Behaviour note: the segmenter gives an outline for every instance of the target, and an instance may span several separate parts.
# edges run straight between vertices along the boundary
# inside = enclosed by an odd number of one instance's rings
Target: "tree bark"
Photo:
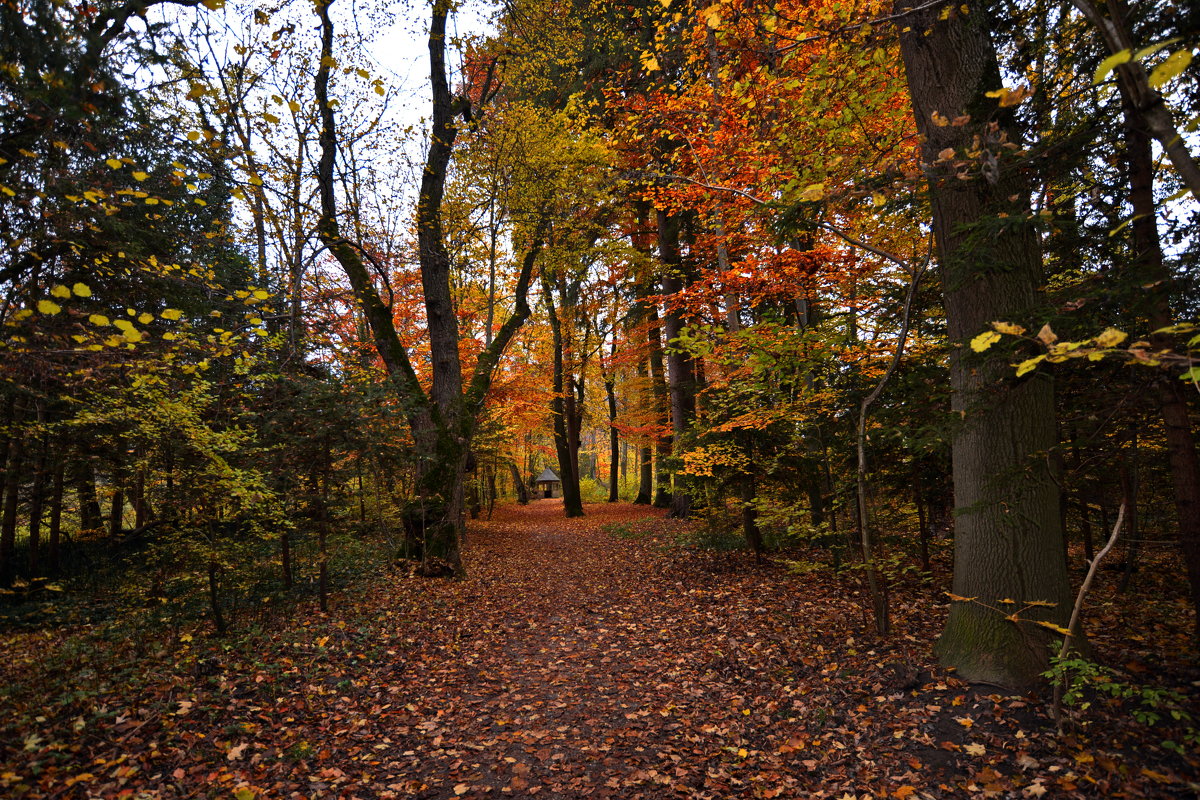
[[[49,574],[56,574],[60,571],[61,525],[65,476],[65,468],[59,455],[59,461],[55,464],[51,494],[49,527],[48,532],[47,567]]]
[[[20,484],[23,473],[25,454],[25,437],[22,428],[25,406],[25,398],[18,398],[12,406],[12,412],[9,418],[9,429],[8,446],[3,485],[3,512],[0,516],[0,586],[7,587],[11,586],[15,577],[16,566],[14,560]]]
[[[1169,326],[1175,321],[1170,302],[1171,275],[1165,264],[1156,219],[1153,152],[1147,126],[1134,97],[1121,82],[1122,104],[1125,122],[1125,156],[1129,173],[1130,201],[1133,213],[1131,228],[1135,252],[1134,267],[1138,275],[1133,285],[1149,286],[1145,300],[1145,314],[1153,330]],[[1164,424],[1166,444],[1173,486],[1180,545],[1185,564],[1195,616],[1194,638],[1200,642],[1200,470],[1185,386],[1171,375],[1163,374],[1154,379],[1154,392]],[[1173,347],[1169,336],[1154,333],[1150,338],[1151,346],[1159,350]]]
[[[1016,380],[1006,357],[977,356],[963,346],[995,320],[1014,319],[1034,310],[1041,281],[1041,259],[1028,207],[1021,199],[1033,195],[1031,180],[1003,158],[999,135],[1013,136],[1010,115],[1003,114],[988,126],[998,108],[986,94],[1003,86],[984,10],[973,8],[964,16],[953,3],[917,10],[914,0],[900,0],[895,10],[907,11],[900,46],[918,131],[923,135],[922,156],[929,172],[929,190],[949,335],[958,348],[951,358],[952,407],[961,420],[952,445],[956,516],[953,598],[946,627],[935,648],[939,658],[966,679],[1022,689],[1037,684],[1049,661],[1051,633],[1037,622],[1066,626],[1072,608],[1064,559],[1056,485],[1045,457],[1057,443],[1051,379],[1038,373]],[[947,149],[964,155],[976,136],[993,146],[990,157],[968,165],[969,179],[962,181],[938,154]],[[952,119],[970,114],[967,125],[937,125],[933,113]],[[1004,218],[1007,223],[982,235],[979,223]],[[944,7],[949,13],[945,20],[937,18]],[[1025,604],[1014,609],[1003,600]]]
[[[695,374],[691,357],[671,344],[682,334],[683,318],[678,308],[672,306],[664,317],[664,336],[668,349],[667,361],[673,447],[680,447],[691,428],[695,413]],[[664,294],[673,295],[686,288],[679,242],[680,219],[660,209],[657,213],[657,222],[660,257],[664,266],[663,284]],[[692,498],[688,479],[674,469],[673,488],[669,517],[690,518],[692,510]]]
[[[564,513],[568,518],[584,516],[577,469],[577,462],[573,463],[571,448],[571,428],[568,415],[573,415],[573,392],[565,386],[564,347],[561,326],[554,303],[553,290],[549,278],[543,275],[543,295],[551,328],[553,355],[551,408],[554,440],[562,486]],[[568,409],[568,398],[572,401]]]
[[[616,426],[617,412],[617,402],[615,390],[615,377],[611,374],[606,374],[604,378],[609,423],[608,428],[610,457],[608,502],[612,503],[619,502],[620,452],[620,445],[619,432]],[[616,343],[614,338],[613,347],[615,352]]]

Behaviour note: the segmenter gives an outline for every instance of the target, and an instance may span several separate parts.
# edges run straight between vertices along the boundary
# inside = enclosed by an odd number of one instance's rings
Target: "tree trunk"
[[[571,426],[568,415],[574,416],[574,394],[565,386],[563,340],[561,326],[554,303],[552,287],[548,278],[543,276],[543,298],[546,305],[551,328],[553,353],[552,390],[551,408],[553,421],[553,435],[562,486],[564,512],[567,517],[580,517],[584,515],[580,492],[577,469],[573,464],[571,442]]]
[[[222,635],[227,632],[227,623],[220,608],[218,587],[219,567],[216,559],[210,559],[208,565],[208,578],[209,600],[214,626],[217,634]]]
[[[65,474],[65,468],[63,463],[60,459],[55,466],[51,494],[49,527],[48,534],[47,571],[51,574],[57,574],[61,567],[60,555],[61,541],[61,522],[64,492]]]
[[[123,528],[123,518],[125,501],[124,484],[125,475],[120,452],[122,445],[118,440],[117,447],[117,452],[114,460],[111,474],[112,490],[109,523],[109,534],[111,539],[115,541],[120,538]]]
[[[1170,302],[1171,275],[1164,262],[1156,219],[1156,209],[1153,189],[1154,175],[1153,152],[1147,127],[1133,96],[1122,81],[1122,104],[1125,120],[1125,154],[1129,172],[1130,198],[1133,214],[1131,227],[1135,252],[1136,285],[1149,286],[1145,300],[1145,312],[1151,328],[1155,330],[1169,326],[1175,321]],[[1172,375],[1158,375],[1154,382],[1154,392],[1164,424],[1166,445],[1173,486],[1180,545],[1186,568],[1195,616],[1194,638],[1200,642],[1200,467],[1191,422],[1186,387]],[[1167,335],[1151,335],[1150,342],[1154,349],[1166,349],[1174,344]]]
[[[664,317],[664,336],[668,350],[667,360],[673,448],[681,447],[695,417],[695,376],[691,357],[671,345],[683,330],[683,319],[679,309],[672,307]],[[680,219],[660,209],[657,214],[659,249],[664,266],[663,289],[667,295],[677,294],[685,288],[679,242]],[[669,517],[689,518],[692,511],[692,498],[688,478],[675,470]]]
[[[742,476],[739,480],[739,490],[743,533],[747,543],[755,557],[756,562],[761,563],[764,546],[761,530],[757,524],[757,511],[754,504],[757,494],[756,480],[753,473]]]
[[[48,454],[48,442],[42,437],[37,442],[37,454],[34,466],[33,484],[31,488],[29,503],[28,573],[30,577],[38,575],[40,567],[41,533],[45,502],[45,490]]]
[[[654,484],[653,477],[653,445],[648,441],[637,448],[638,460],[638,491],[633,502],[640,505],[650,505],[653,501]],[[653,396],[652,390],[648,383],[651,379],[647,361],[638,364],[638,374],[642,381],[642,388],[639,393],[647,408],[652,408]]]
[[[617,412],[617,403],[615,391],[615,379],[611,374],[605,377],[604,383],[606,394],[609,423],[609,445],[610,457],[608,502],[614,503],[619,501],[620,457],[621,459],[619,431],[616,426]]]
[[[19,490],[23,473],[25,454],[25,436],[22,428],[25,406],[24,398],[18,398],[12,407],[12,412],[9,418],[9,436],[2,497],[3,512],[0,516],[0,586],[7,587],[11,586],[15,577],[16,566],[14,562],[17,523],[18,519]]]
[[[508,463],[519,505],[526,505],[529,501],[529,493],[527,487],[515,462],[510,460]]]
[[[941,660],[965,679],[1018,688],[1037,684],[1049,661],[1051,632],[1036,623],[1068,624],[1072,601],[1062,550],[1056,485],[1044,457],[1056,445],[1053,391],[1049,378],[1039,373],[1016,380],[1006,357],[975,356],[964,344],[997,320],[1008,320],[1033,312],[1042,278],[1040,254],[1025,199],[1034,194],[1027,178],[1004,158],[998,135],[1012,136],[1010,115],[985,94],[1003,87],[985,12],[974,8],[964,15],[954,6],[945,20],[939,20],[940,5],[922,9],[912,0],[900,0],[897,12],[910,11],[899,40],[917,126],[924,139],[921,158],[929,166],[930,196],[949,336],[958,348],[951,358],[952,408],[962,419],[952,445],[957,528],[952,603],[946,627],[935,648]],[[1001,161],[979,159],[969,162],[970,178],[962,181],[938,154],[947,149],[964,157],[977,135]],[[1019,621],[1009,620],[1004,600],[1044,604],[1022,607]],[[939,126],[932,121],[935,113],[952,120],[970,114],[970,124]],[[1003,216],[1010,222],[983,235],[977,225]],[[999,112],[997,129],[987,124]]]

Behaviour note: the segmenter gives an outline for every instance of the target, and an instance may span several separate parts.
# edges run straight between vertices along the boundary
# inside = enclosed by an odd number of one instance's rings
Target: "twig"
[[[1128,501],[1123,499],[1111,534],[1106,544],[1094,557],[1090,562],[1088,571],[1082,584],[1079,588],[1065,636],[1057,657],[1060,662],[1066,657],[1078,626],[1084,602],[1102,560],[1113,548],[1117,540],[1123,523]],[[1061,676],[1055,683],[1052,709],[1058,733],[1062,733],[1062,707],[1061,703],[1065,676]]]

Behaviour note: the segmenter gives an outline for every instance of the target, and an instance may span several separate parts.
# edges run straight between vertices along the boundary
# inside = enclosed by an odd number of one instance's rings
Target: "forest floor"
[[[1042,698],[1006,695],[990,687],[971,687],[935,667],[930,650],[944,613],[936,591],[919,583],[897,585],[893,598],[897,631],[883,642],[868,634],[855,580],[818,572],[798,576],[737,551],[720,553],[678,546],[680,526],[642,507],[593,505],[581,520],[563,520],[559,501],[542,500],[525,507],[500,507],[491,520],[471,523],[466,581],[411,577],[398,568],[389,581],[336,596],[330,614],[303,613],[239,639],[176,631],[167,638],[148,632],[117,666],[118,649],[98,656],[67,631],[16,632],[0,648],[0,678],[10,691],[0,723],[0,797],[261,798],[736,798],[1193,797],[1200,793],[1200,758],[1161,745],[1169,731],[1142,727],[1125,711],[1098,699],[1087,725],[1057,737]],[[1107,647],[1129,670],[1165,675],[1194,696],[1195,664],[1170,673],[1157,662],[1162,652],[1138,644]]]

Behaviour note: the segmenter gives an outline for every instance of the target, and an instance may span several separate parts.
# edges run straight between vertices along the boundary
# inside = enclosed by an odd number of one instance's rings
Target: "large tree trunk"
[[[958,347],[951,360],[952,408],[962,419],[952,445],[956,514],[954,596],[945,629],[935,648],[941,660],[967,679],[1014,687],[1034,686],[1048,663],[1052,633],[1038,622],[1065,626],[1070,619],[1071,597],[1063,555],[1057,489],[1045,456],[1056,445],[1052,383],[1042,373],[1016,380],[1005,354],[976,356],[964,344],[997,320],[1015,320],[1034,310],[1042,277],[1040,254],[1026,203],[1033,189],[1015,162],[1004,158],[997,136],[1012,119],[1000,109],[999,129],[987,127],[998,105],[985,94],[1003,86],[985,12],[974,7],[965,15],[950,3],[914,11],[919,2],[900,0],[895,10],[910,10],[899,40],[918,130],[925,138],[921,157],[929,166],[930,194],[949,336]],[[1000,163],[976,159],[967,165],[971,178],[962,181],[938,154],[948,148],[964,159],[978,134]],[[952,120],[970,114],[967,125],[936,125],[934,113]],[[978,231],[980,222],[991,225],[987,234]],[[946,20],[937,19],[944,7],[950,12]],[[994,225],[1002,216],[1009,221],[1002,228]]]

